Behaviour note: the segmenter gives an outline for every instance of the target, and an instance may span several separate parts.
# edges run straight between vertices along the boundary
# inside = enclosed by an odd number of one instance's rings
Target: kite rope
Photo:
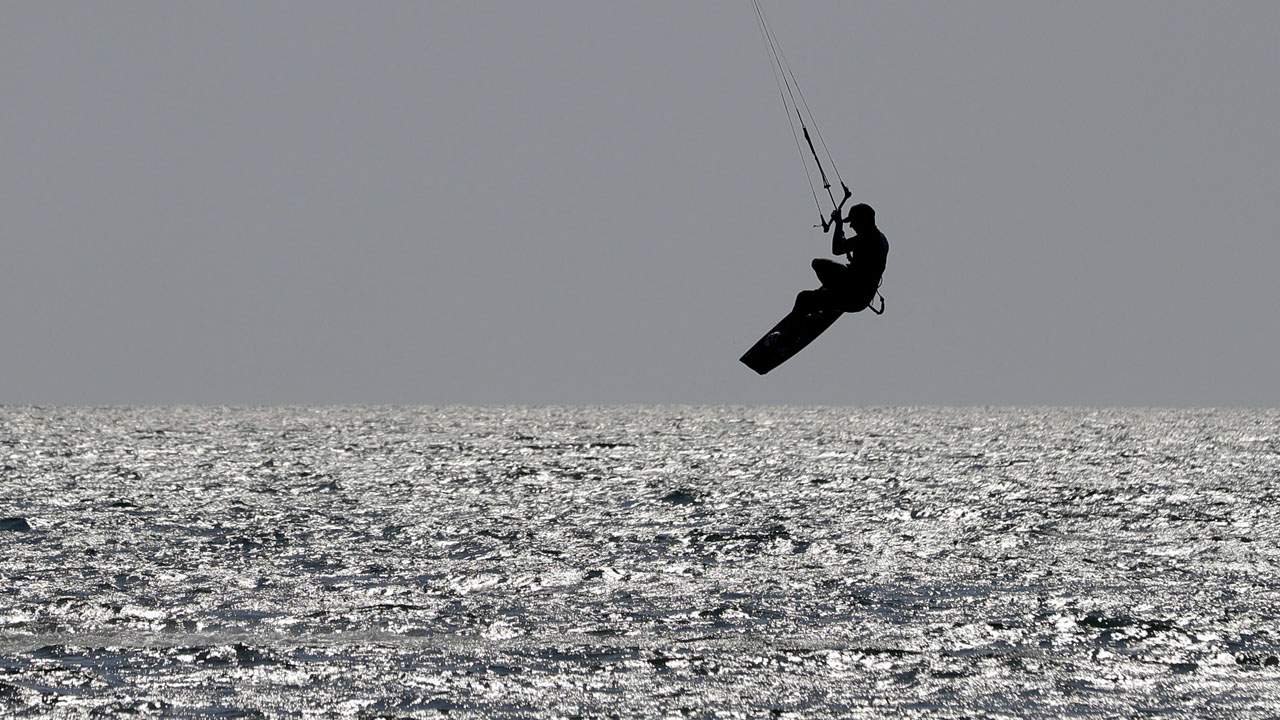
[[[812,125],[837,180],[844,186],[844,182],[819,126],[817,120],[773,31],[769,24],[760,0],[751,0],[757,19],[758,28],[765,43],[767,55],[779,94],[807,180],[821,220],[826,220],[818,199],[807,157],[804,152],[795,126],[798,121],[824,188],[827,192],[834,210],[840,206],[835,200],[821,160],[809,134],[809,125]],[[791,119],[794,112],[795,120]]]

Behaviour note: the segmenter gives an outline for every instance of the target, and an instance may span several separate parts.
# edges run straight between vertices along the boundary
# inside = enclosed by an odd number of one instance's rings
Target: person
[[[823,307],[831,307],[846,312],[855,313],[867,308],[876,296],[887,261],[888,241],[876,225],[874,209],[869,205],[861,203],[852,206],[842,221],[841,211],[853,193],[844,185],[844,197],[823,226],[824,232],[832,229],[832,255],[846,255],[848,263],[844,264],[825,258],[814,258],[811,265],[821,284],[818,289],[801,291],[796,297],[795,310]],[[854,232],[853,237],[845,237],[844,226],[846,222]]]

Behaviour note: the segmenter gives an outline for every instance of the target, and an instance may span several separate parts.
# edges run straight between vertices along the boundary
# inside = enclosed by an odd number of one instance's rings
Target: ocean
[[[1051,408],[801,408],[661,407],[0,408],[0,715],[68,717],[133,713],[172,717],[924,717],[1280,717],[1280,411]]]

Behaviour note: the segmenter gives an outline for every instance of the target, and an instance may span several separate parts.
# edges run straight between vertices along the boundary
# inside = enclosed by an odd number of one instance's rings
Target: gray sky
[[[891,246],[885,284],[888,314],[847,316],[795,359],[761,379],[736,358],[787,311],[797,290],[816,286],[808,261],[829,251],[829,241],[810,228],[816,217],[747,0],[738,2],[4,3],[0,13],[0,403],[545,403],[616,402],[1260,404],[1280,404],[1280,244],[1280,2],[768,2],[772,22],[856,198],[874,205]]]

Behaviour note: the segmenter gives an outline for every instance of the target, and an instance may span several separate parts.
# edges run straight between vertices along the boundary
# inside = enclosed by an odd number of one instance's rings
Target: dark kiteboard
[[[741,357],[740,361],[759,374],[764,375],[788,360],[820,335],[837,320],[843,311],[827,307],[818,307],[807,310],[794,309]]]

